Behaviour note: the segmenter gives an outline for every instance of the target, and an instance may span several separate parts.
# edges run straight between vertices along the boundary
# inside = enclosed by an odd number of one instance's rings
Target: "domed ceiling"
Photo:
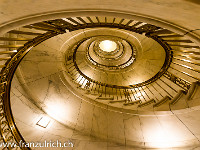
[[[100,82],[104,84],[123,86],[135,85],[146,81],[150,79],[154,76],[160,71],[164,64],[166,55],[163,47],[153,40],[137,33],[133,34],[127,32],[119,29],[99,28],[89,30],[90,36],[80,43],[78,42],[71,50],[67,50],[67,58],[66,65],[70,73],[72,70],[68,65],[73,58],[74,64],[81,73],[95,81]],[[111,52],[104,52],[101,48],[101,43],[107,40],[112,42],[116,44],[116,49]],[[72,78],[75,78],[72,74]],[[77,36],[73,38],[78,38]],[[84,33],[87,34],[87,32]]]

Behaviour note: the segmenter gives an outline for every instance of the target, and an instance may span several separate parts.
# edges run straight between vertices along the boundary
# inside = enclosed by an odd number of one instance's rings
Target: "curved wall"
[[[200,17],[198,11],[199,13],[199,3],[193,0],[171,0],[167,2],[163,0],[159,1],[155,0],[150,0],[148,1],[144,0],[140,1],[132,0],[119,1],[100,1],[68,1],[62,0],[58,2],[53,0],[49,1],[48,0],[42,1],[16,1],[12,0],[10,1],[5,1],[1,2],[1,21],[0,19],[1,28],[0,33],[4,33],[11,29],[24,25],[49,19],[69,17],[76,16],[97,15],[110,16],[108,15],[115,16],[125,18],[131,18],[136,20],[140,20],[146,22],[160,26],[165,28],[167,24],[168,29],[171,25],[171,30],[177,32],[181,34],[187,34],[189,37],[194,35],[199,36],[199,23],[198,21]],[[14,13],[15,9],[17,12]]]
[[[132,114],[114,112],[107,109],[91,105],[77,98],[77,103],[72,107],[75,112],[71,120],[66,120],[74,123],[72,124],[67,123],[67,127],[62,127],[62,131],[68,128],[70,128],[66,133],[60,132],[60,128],[53,130],[49,129],[45,136],[41,135],[41,131],[34,128],[36,122],[44,112],[42,112],[34,105],[30,104],[24,105],[22,102],[28,103],[27,98],[28,100],[32,96],[24,94],[24,89],[19,88],[21,85],[16,86],[13,84],[12,99],[19,99],[12,102],[13,112],[22,135],[30,141],[39,139],[34,137],[39,137],[43,136],[43,139],[57,135],[54,139],[59,138],[61,134],[65,138],[68,134],[71,139],[79,139],[75,143],[75,149],[98,149],[101,145],[101,149],[129,149],[131,145],[147,148],[154,147],[183,147],[179,149],[190,149],[189,146],[193,149],[198,148],[200,131],[197,125],[200,123],[199,116],[199,107],[188,108],[187,111],[179,111],[163,112],[163,115],[152,112],[152,114],[142,114],[138,115]],[[110,15],[117,14],[122,17],[127,16],[151,22],[154,24],[158,24],[164,28],[166,20],[168,25],[171,23],[177,25],[178,29],[175,29],[174,26],[168,27],[175,31],[190,36],[194,33],[199,36],[199,23],[200,15],[199,10],[200,6],[199,3],[193,0],[171,0],[167,2],[163,0],[159,1],[155,0],[145,1],[135,1],[131,0],[119,1],[56,1],[52,0],[50,3],[48,0],[40,1],[16,1],[5,1],[0,3],[0,25],[1,23],[0,33],[4,33],[9,30],[25,24],[29,24],[41,20],[46,20],[52,18],[57,18],[76,15],[95,14]],[[77,134],[71,126],[75,124],[75,130],[89,130],[89,138],[84,136],[72,137]],[[37,79],[41,83],[43,79],[47,84],[50,77],[54,78],[51,71],[47,76],[43,76]],[[108,140],[123,144],[123,146],[116,145],[109,142]],[[103,142],[92,138],[95,136],[99,137],[105,141]],[[144,15],[154,19],[153,21],[142,17]],[[28,117],[33,115],[33,112],[37,114],[34,118]],[[157,18],[165,21],[161,22],[158,21],[154,18]],[[35,136],[29,137],[31,133],[37,134]],[[86,10],[85,12],[79,13],[80,10]],[[55,76],[58,70],[54,70]],[[13,83],[17,81],[16,77],[13,81]],[[76,13],[68,13],[71,11]],[[199,42],[197,38],[195,42]],[[27,117],[23,116],[27,113]],[[97,12],[90,12],[94,10]],[[28,120],[22,120],[26,118]]]
[[[200,131],[198,128],[199,121],[198,116],[200,110],[199,106],[177,111],[176,110],[156,112],[152,111],[124,111],[95,102],[85,101],[81,94],[74,91],[65,84],[61,78],[62,74],[65,70],[63,67],[63,51],[62,46],[65,42],[65,40],[72,36],[73,32],[54,37],[42,43],[34,48],[27,55],[21,63],[14,78],[11,91],[12,95],[11,100],[13,114],[16,120],[17,126],[24,137],[27,141],[48,140],[53,140],[60,139],[65,142],[67,138],[73,141],[75,149],[87,148],[92,149],[97,147],[101,149],[134,149],[163,148],[174,149],[178,147],[181,149],[190,147],[194,148],[199,146],[199,136]],[[39,119],[47,113],[52,119],[50,126],[45,129],[39,128],[36,124]],[[197,98],[189,102],[198,102],[199,97],[196,97]],[[70,42],[74,41],[79,40],[71,38]],[[63,132],[59,133],[61,129]],[[181,105],[179,102],[177,105]],[[191,122],[191,117],[193,121]]]

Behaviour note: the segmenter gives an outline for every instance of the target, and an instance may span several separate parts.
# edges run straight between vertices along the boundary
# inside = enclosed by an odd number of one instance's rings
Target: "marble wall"
[[[0,5],[1,10],[0,17],[0,22],[1,26],[5,25],[9,23],[13,22],[13,20],[18,21],[15,25],[19,25],[24,24],[28,22],[33,22],[37,20],[47,19],[52,12],[61,12],[55,16],[55,14],[50,17],[55,17],[59,15],[61,17],[68,16],[64,12],[70,11],[72,16],[72,12],[74,9],[77,13],[79,9],[80,10],[102,10],[107,11],[107,15],[109,11],[127,12],[131,14],[143,14],[147,16],[156,18],[164,20],[178,25],[189,30],[199,29],[199,24],[198,20],[199,16],[199,3],[194,0],[171,0],[167,1],[161,0],[147,0],[149,1],[143,0],[139,1],[135,0],[126,0],[122,2],[121,0],[113,1],[112,0],[108,1],[105,0],[101,1],[91,1],[85,0],[81,1],[77,0],[76,1],[64,0],[59,1],[59,4],[57,1],[53,0],[50,3],[48,0],[38,1],[40,0],[33,1],[29,0],[24,2],[23,0],[15,1],[13,0],[9,1],[2,1]],[[29,20],[21,22],[18,20],[22,20],[22,18],[30,19]],[[87,14],[92,12],[89,11],[85,13],[83,11],[82,15]],[[39,18],[34,18],[31,16],[36,16]],[[8,26],[4,28],[11,28]]]
[[[119,112],[111,110],[104,106],[94,105],[85,101],[71,92],[60,80],[60,74],[63,70],[62,67],[62,56],[57,53],[58,47],[65,43],[66,37],[72,37],[69,33],[56,38],[47,40],[46,43],[41,44],[28,54],[25,60],[21,64],[12,82],[11,97],[12,110],[17,126],[24,137],[28,141],[58,140],[65,141],[70,139],[74,144],[73,150],[89,149],[113,150],[124,149],[128,150],[133,149],[137,150],[155,148],[189,150],[196,150],[200,149],[199,144],[200,137],[199,122],[199,107],[194,107],[183,110],[175,111],[163,112],[163,114],[158,114],[155,112],[144,114],[140,112],[136,114]],[[162,0],[147,0],[138,1],[134,0],[116,1],[62,1],[49,0],[38,1],[10,0],[10,1],[0,1],[0,33],[4,33],[14,27],[50,18],[63,17],[74,15],[73,13],[63,13],[72,10],[103,10],[112,11],[116,10],[136,14],[145,14],[151,17],[161,19],[176,24],[185,28],[181,33],[190,35],[186,32],[194,33],[200,36],[199,29],[199,4],[191,0],[170,0],[166,1]],[[47,129],[42,128],[36,125],[37,121],[43,116],[49,116],[51,121]],[[53,13],[62,11],[59,15],[46,15]],[[193,99],[198,103],[199,97]],[[57,113],[59,108],[62,113]]]
[[[49,140],[54,141],[58,139],[64,142],[68,140],[72,141],[74,145],[73,150],[88,149],[88,150],[97,149],[109,150],[126,149],[145,149],[156,148],[179,149],[171,147],[188,147],[185,149],[195,149],[199,144],[199,138],[200,131],[198,126],[200,122],[199,117],[199,109],[191,109],[179,111],[173,111],[169,113],[158,114],[155,112],[151,114],[131,114],[113,111],[107,108],[96,106],[78,98],[73,99],[65,92],[65,96],[61,95],[52,90],[51,86],[48,94],[54,95],[54,107],[60,103],[65,103],[69,110],[69,113],[65,112],[53,114],[45,114],[45,108],[40,109],[32,102],[32,98],[19,87],[21,86],[16,84],[12,88],[11,101],[13,113],[17,126],[25,139],[30,142]],[[51,122],[47,128],[42,128],[36,125],[39,119],[44,116],[48,116],[51,118]],[[64,105],[64,111],[66,109]],[[16,76],[14,80],[16,80]]]
[[[88,149],[88,150],[99,149],[104,150],[127,149],[125,150],[134,149],[167,148],[168,149],[198,149],[200,137],[199,138],[200,131],[197,125],[200,123],[199,116],[200,107],[195,104],[190,108],[182,110],[175,110],[159,112],[154,111],[146,112],[141,111],[129,112],[117,109],[98,103],[89,101],[85,101],[84,96],[76,92],[62,81],[62,76],[65,71],[63,67],[63,45],[68,38],[71,37],[72,32],[52,38],[35,47],[24,59],[19,66],[12,82],[11,95],[11,99],[12,109],[16,124],[25,139],[31,142],[49,140],[56,140],[58,139],[64,142],[69,139],[74,143],[73,150]],[[42,116],[47,116],[51,118],[50,123],[47,128],[42,128],[37,125],[36,124]],[[199,95],[197,96],[189,102],[191,103],[198,103]],[[68,41],[74,42],[78,39],[73,38]],[[70,46],[65,44],[65,48],[64,49]]]

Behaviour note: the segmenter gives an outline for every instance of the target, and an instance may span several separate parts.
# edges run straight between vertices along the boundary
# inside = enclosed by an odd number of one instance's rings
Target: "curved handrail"
[[[10,137],[7,137],[3,131],[5,129],[0,126],[1,132],[1,134],[5,143],[8,142],[8,139],[15,139],[16,144],[19,145],[19,143],[26,143],[16,126],[12,113],[11,109],[10,100],[10,91],[12,79],[16,69],[23,58],[33,47],[50,38],[59,34],[61,33],[56,32],[46,32],[46,33],[40,36],[38,36],[31,41],[27,42],[23,47],[18,49],[18,51],[10,60],[6,62],[6,67],[4,67],[1,71],[0,84],[0,89],[1,97],[3,105],[3,112],[2,112],[5,118],[4,119],[6,120],[7,130],[8,131],[12,134],[11,135]],[[20,147],[24,150],[30,150],[30,148],[28,147]],[[0,124],[2,125],[4,123],[5,125],[5,121],[0,121]]]
[[[65,33],[65,29],[70,29],[70,31],[73,31],[81,29],[99,27],[104,27],[124,29],[127,30],[141,34],[144,33],[148,36],[157,41],[166,51],[167,56],[165,62],[164,66],[158,74],[151,79],[151,83],[156,80],[164,74],[168,68],[172,60],[172,57],[173,53],[171,50],[170,46],[159,37],[155,35],[153,35],[149,34],[161,28],[153,25],[148,24],[144,27],[135,28],[120,24],[121,25],[114,23],[90,23],[75,25],[69,27],[69,25],[65,26],[57,26],[51,25],[51,29],[48,29],[48,22],[45,22],[45,27],[43,23],[43,26],[40,28],[47,28],[48,30],[47,32],[43,34],[38,36],[32,40],[26,43],[23,47],[19,48],[17,53],[11,56],[13,57],[5,63],[5,67],[1,70],[0,75],[0,93],[1,97],[0,102],[0,131],[4,142],[13,141],[17,144],[21,141],[25,143],[25,141],[16,126],[15,123],[12,113],[10,103],[10,94],[11,82],[16,69],[23,58],[33,47],[50,38],[59,34]],[[149,81],[137,85],[133,85],[125,87],[125,89],[128,88],[132,88],[141,86],[146,85],[150,82]],[[20,147],[25,150],[29,150],[31,148],[25,147]],[[106,86],[110,86],[109,85],[102,83],[99,84]],[[114,85],[112,86],[115,88],[118,86]],[[12,147],[8,147],[9,150]],[[98,83],[100,82],[96,81],[94,81]],[[119,88],[121,88],[120,85]]]
[[[158,73],[154,76],[146,81],[145,81],[141,83],[136,84],[127,86],[111,85],[110,84],[102,83],[98,81],[94,80],[87,76],[82,72],[81,71],[78,67],[77,63],[76,62],[76,53],[79,47],[86,39],[84,39],[77,44],[74,49],[73,58],[73,60],[74,66],[81,76],[82,76],[90,82],[92,82],[102,86],[113,88],[122,89],[130,89],[145,86],[149,84],[150,84],[158,79],[166,72],[169,67],[172,60],[173,54],[172,50],[171,52],[171,47],[164,42],[159,38],[155,36],[153,36],[152,39],[154,39],[156,41],[164,48],[166,55],[165,61],[162,67]]]

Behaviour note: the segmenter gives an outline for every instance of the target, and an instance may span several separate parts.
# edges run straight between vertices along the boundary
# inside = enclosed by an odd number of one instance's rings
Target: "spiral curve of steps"
[[[12,141],[18,144],[20,140],[25,141],[15,125],[10,106],[10,89],[13,76],[17,67],[27,53],[34,47],[42,42],[60,34],[64,34],[67,32],[79,32],[79,34],[74,34],[73,38],[78,39],[73,43],[69,40],[64,44],[71,45],[66,49],[64,45],[62,57],[64,58],[63,66],[66,70],[62,75],[62,81],[70,84],[75,91],[74,94],[83,95],[91,101],[95,101],[95,103],[101,103],[110,107],[110,109],[115,108],[119,108],[124,111],[165,111],[185,109],[189,107],[198,106],[199,102],[194,99],[199,96],[199,90],[200,80],[199,75],[200,69],[199,65],[200,55],[199,51],[200,47],[190,39],[166,29],[153,25],[139,21],[124,18],[120,18],[101,16],[91,16],[89,17],[75,17],[49,20],[24,26],[10,31],[0,38],[1,86],[1,121],[0,125],[1,129],[1,139],[5,142]],[[104,40],[114,40],[117,44],[118,50],[112,54],[102,53],[99,47],[99,43]],[[146,74],[142,80],[136,78],[141,74]],[[153,43],[151,47],[147,47],[144,43]],[[122,73],[114,80],[109,80],[118,75],[120,71]],[[142,64],[141,62],[149,59],[148,63]],[[149,69],[151,71],[139,69],[141,68]],[[117,78],[124,79],[118,82]],[[85,31],[79,31],[83,28]],[[105,54],[108,58],[105,60]]]

